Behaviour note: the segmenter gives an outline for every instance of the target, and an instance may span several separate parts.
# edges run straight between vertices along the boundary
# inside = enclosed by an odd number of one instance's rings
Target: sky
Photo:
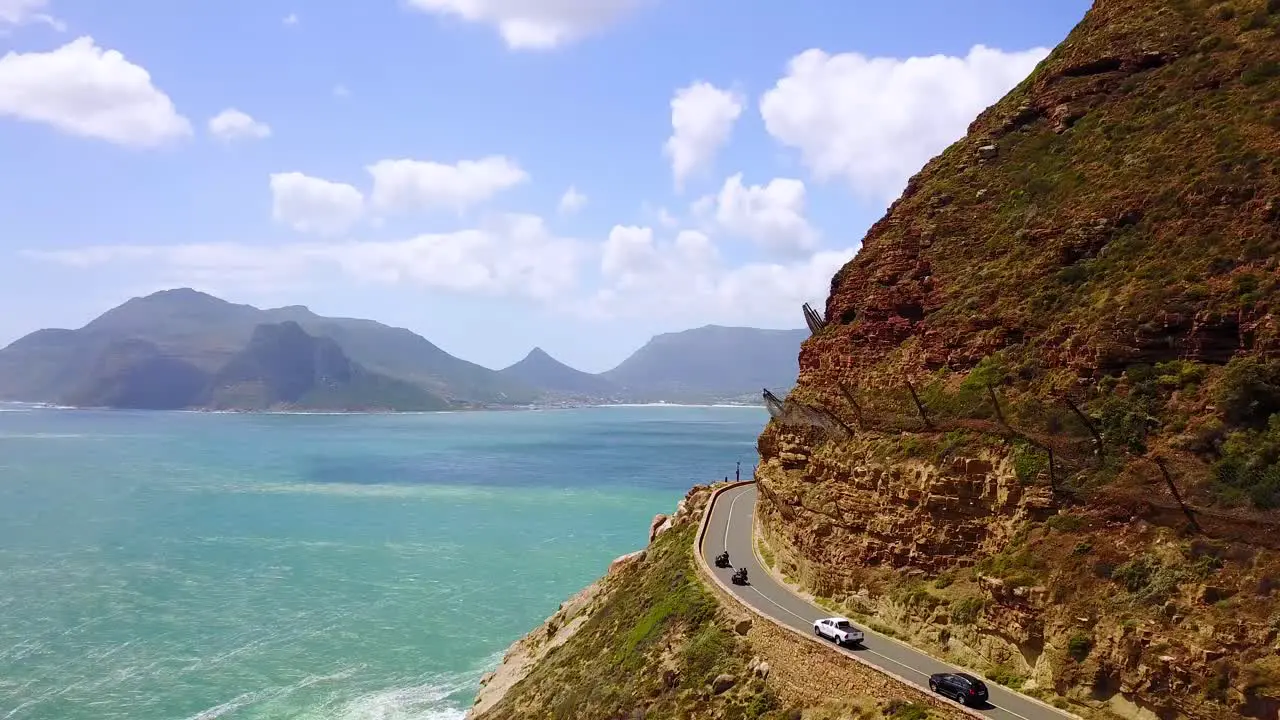
[[[102,0],[0,0],[0,346],[43,327],[79,327],[113,305],[162,289],[187,286],[260,308],[302,304],[323,315],[362,317],[409,328],[457,356],[497,369],[517,361],[535,345],[578,368],[596,373],[614,366],[655,334],[714,324],[780,328],[802,327],[801,303],[823,307],[832,275],[857,251],[863,236],[924,163],[960,137],[975,116],[1022,80],[1086,13],[1086,0],[795,0],[788,2],[701,0]]]

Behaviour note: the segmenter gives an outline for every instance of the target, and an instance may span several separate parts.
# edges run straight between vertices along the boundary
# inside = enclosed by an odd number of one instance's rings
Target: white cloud
[[[794,255],[814,250],[818,235],[805,217],[806,188],[801,180],[777,177],[765,185],[744,186],[742,173],[727,178],[715,201],[715,220],[718,226],[731,234],[748,238],[772,252],[785,255]]]
[[[364,198],[361,192],[353,186],[312,177],[299,172],[274,173],[270,177],[270,186],[273,198],[273,218],[299,231],[325,235],[339,235],[350,229],[362,216],[364,205]]]
[[[65,23],[43,11],[48,7],[48,0],[0,0],[0,27],[24,25],[34,23],[41,23],[49,25],[60,32],[66,30]]]
[[[505,217],[486,227],[441,234],[425,234],[402,240],[370,242],[304,243],[269,246],[232,243],[170,246],[156,245],[122,245],[89,247],[52,251],[27,251],[23,255],[80,269],[94,269],[108,265],[144,265],[174,282],[217,282],[222,287],[271,287],[280,283],[306,284],[307,279],[334,272],[358,282],[386,285],[407,285],[461,293],[528,298],[549,302],[573,291],[585,250],[578,241],[553,235],[540,217],[517,215]]]
[[[248,114],[233,108],[228,108],[209,120],[208,126],[211,134],[223,141],[231,141],[243,139],[262,139],[271,136],[271,129],[269,125],[256,120]]]
[[[760,99],[760,111],[769,133],[783,144],[799,151],[804,161],[818,179],[844,178],[862,197],[887,202],[900,194],[910,176],[948,145],[963,136],[970,121],[1024,79],[1049,50],[1038,48],[1020,52],[1007,52],[978,45],[964,57],[938,55],[905,59],[871,58],[855,53],[831,55],[813,48],[791,59],[786,75]]]
[[[282,20],[284,25],[289,26],[297,25],[299,22],[299,16],[295,13],[291,13]]]
[[[562,196],[559,202],[558,209],[561,214],[572,214],[581,210],[587,203],[588,199],[586,195],[581,193],[574,186],[570,186]]]
[[[654,231],[649,227],[615,226],[603,248],[600,269],[606,284],[579,311],[595,317],[676,317],[691,325],[709,322],[796,327],[800,321],[800,306],[805,302],[821,304],[828,294],[831,276],[854,255],[853,249],[824,251],[790,263],[750,263],[734,267],[727,266],[707,235],[696,231],[683,231],[670,241],[657,240]]]
[[[673,132],[664,147],[664,153],[671,161],[676,188],[681,190],[687,178],[710,164],[719,150],[728,142],[733,128],[743,109],[743,99],[735,92],[719,89],[707,82],[697,82],[676,92],[671,102],[671,120]]]
[[[333,87],[332,92],[333,96],[341,99],[350,97],[350,91],[344,84],[338,84]]]
[[[548,50],[581,38],[614,23],[644,0],[407,0],[410,6],[425,12],[458,17],[470,22],[486,23],[496,27],[509,48],[528,50]]]
[[[372,205],[384,211],[401,211],[438,208],[448,208],[460,212],[489,199],[498,193],[528,180],[528,174],[513,161],[501,156],[491,156],[476,160],[463,160],[454,165],[405,159],[383,160],[367,167],[375,182],[370,199]]]
[[[0,59],[0,115],[47,124],[67,133],[99,139],[130,147],[155,147],[192,134],[191,123],[178,113],[169,97],[154,86],[147,70],[130,62],[120,52],[99,48],[91,37],[84,36],[50,52],[8,53]]]

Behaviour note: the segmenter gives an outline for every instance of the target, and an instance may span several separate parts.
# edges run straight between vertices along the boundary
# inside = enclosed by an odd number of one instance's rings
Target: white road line
[[[723,549],[727,552],[731,525],[734,507],[736,506],[736,503],[746,492],[738,492],[735,496],[729,507],[728,514],[726,520],[726,526],[724,540],[724,545]]]
[[[751,585],[745,587],[754,592],[760,597],[792,616],[807,624],[812,621],[798,614],[769,597]],[[743,491],[736,494],[729,507],[726,519],[726,526],[724,540],[724,550],[727,551],[735,504],[747,491]],[[895,659],[872,650],[864,645],[864,651],[927,678],[930,674],[919,670]],[[988,702],[992,709],[999,710],[1021,720],[1031,720],[1008,709]],[[843,654],[853,656],[853,653],[842,648],[832,648]]]

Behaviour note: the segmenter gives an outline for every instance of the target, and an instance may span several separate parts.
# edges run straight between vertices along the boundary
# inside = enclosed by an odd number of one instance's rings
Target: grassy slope
[[[749,642],[732,631],[719,613],[716,598],[700,583],[691,550],[697,522],[689,521],[663,534],[648,548],[645,562],[630,565],[606,580],[603,597],[585,623],[570,639],[537,662],[527,677],[514,685],[497,705],[480,716],[480,720],[662,720],[666,719],[765,720],[927,720],[932,716],[927,708],[899,701],[878,705],[875,700],[864,698],[838,698],[820,707],[804,707],[776,694],[747,670],[752,654]],[[734,674],[739,683],[723,694],[713,694],[708,683],[720,673]]]
[[[571,640],[537,665],[484,720],[551,718],[558,720],[631,717],[632,710],[644,709],[648,717],[749,718],[765,717],[777,702],[761,688],[742,687],[713,699],[704,687],[716,674],[727,672],[745,678],[750,655],[742,641],[715,622],[717,601],[700,585],[689,549],[696,529],[691,525],[664,533],[650,546],[646,562],[629,567],[612,583],[608,598]]]

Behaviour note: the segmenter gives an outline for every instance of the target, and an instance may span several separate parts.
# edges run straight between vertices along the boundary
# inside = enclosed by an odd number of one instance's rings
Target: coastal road
[[[756,499],[756,485],[750,484],[726,491],[715,501],[701,550],[713,572],[723,576],[724,581],[740,600],[782,623],[812,635],[814,621],[835,614],[803,599],[779,583],[759,563],[753,550],[753,516]],[[855,655],[874,665],[926,687],[930,674],[960,670],[926,654],[855,623],[865,634],[864,648],[846,649],[830,645],[831,651]],[[990,697],[986,707],[973,709],[996,720],[1061,720],[1073,716],[987,681]],[[734,586],[728,579],[735,568],[747,567],[750,585]],[[733,567],[724,569],[714,567],[714,556],[727,549]]]

